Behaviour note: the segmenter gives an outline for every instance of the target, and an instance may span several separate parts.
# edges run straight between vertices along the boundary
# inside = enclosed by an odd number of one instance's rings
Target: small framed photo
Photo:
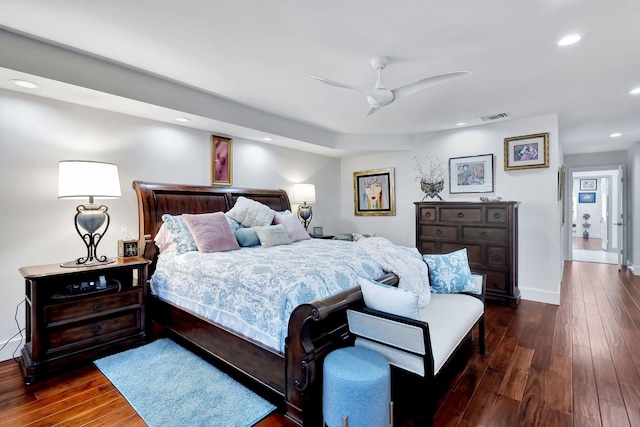
[[[212,135],[211,140],[211,179],[212,185],[232,185],[232,166],[233,162],[232,149],[232,144],[233,140],[230,138]]]
[[[323,227],[321,226],[314,226],[313,229],[313,235],[316,236],[322,236],[323,234]]]
[[[452,158],[449,159],[449,190],[450,194],[463,193],[485,193],[494,191],[493,168],[493,154],[482,155]]]
[[[356,216],[394,216],[395,214],[394,168],[381,169],[361,171],[353,173],[354,179],[354,210]]]
[[[580,179],[580,191],[592,191],[597,190],[597,179]]]
[[[511,170],[549,167],[549,133],[535,134],[504,139],[504,170]]]
[[[586,192],[582,193],[579,193],[579,203],[596,203],[596,193],[594,192]]]
[[[138,240],[118,240],[118,257],[122,258],[137,257],[139,254],[139,249]]]

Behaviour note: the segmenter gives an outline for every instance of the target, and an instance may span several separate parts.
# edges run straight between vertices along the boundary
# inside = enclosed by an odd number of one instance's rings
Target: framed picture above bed
[[[232,144],[233,140],[229,138],[213,135],[211,137],[211,181],[212,185],[232,185],[232,166],[233,162],[232,149]]]
[[[354,212],[356,216],[395,216],[394,168],[386,168],[384,169],[367,170],[353,173],[354,181]]]

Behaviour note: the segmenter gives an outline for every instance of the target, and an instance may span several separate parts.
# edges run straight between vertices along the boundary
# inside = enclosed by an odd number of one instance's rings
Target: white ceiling
[[[297,0],[264,1],[188,0],[180,2],[165,0],[108,1],[84,0],[0,0],[0,27],[62,45],[172,80],[231,101],[340,134],[410,135],[456,128],[457,121],[479,126],[479,116],[508,112],[512,119],[555,113],[559,114],[560,140],[565,154],[596,152],[625,149],[640,139],[640,96],[627,93],[640,85],[640,3],[636,0],[546,0],[530,1],[496,0],[481,2],[474,0],[443,1],[425,0],[324,0],[316,3]],[[454,71],[471,71],[473,76],[435,86],[395,102],[366,118],[368,104],[363,94],[322,84],[308,76],[314,74],[357,86],[374,87],[376,74],[369,64],[371,56],[388,55],[393,61],[384,71],[385,82],[391,89],[427,76]],[[556,41],[569,33],[580,33],[583,39],[573,46],[559,47]],[[623,133],[618,139],[608,137],[613,132]],[[116,101],[108,108],[118,110]]]

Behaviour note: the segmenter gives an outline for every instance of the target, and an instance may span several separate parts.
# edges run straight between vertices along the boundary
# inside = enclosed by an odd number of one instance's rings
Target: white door
[[[613,224],[617,230],[618,265],[618,270],[621,271],[624,253],[623,254],[624,240],[624,202],[624,192],[623,188],[624,178],[622,166],[618,166],[618,181],[617,202],[616,207],[617,209],[615,221]]]
[[[609,250],[609,242],[608,233],[610,220],[609,211],[609,177],[604,177],[600,179],[601,216],[600,221],[601,244],[602,250],[605,251]]]

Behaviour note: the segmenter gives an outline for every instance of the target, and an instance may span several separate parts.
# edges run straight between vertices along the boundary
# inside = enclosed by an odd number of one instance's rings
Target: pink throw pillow
[[[295,215],[291,213],[287,213],[283,214],[276,214],[274,218],[274,224],[283,224],[292,242],[303,240],[310,239],[310,234],[306,231],[301,223]]]
[[[235,250],[240,248],[229,223],[224,213],[219,212],[204,214],[183,214],[183,218],[193,237],[199,252],[208,253]]]

